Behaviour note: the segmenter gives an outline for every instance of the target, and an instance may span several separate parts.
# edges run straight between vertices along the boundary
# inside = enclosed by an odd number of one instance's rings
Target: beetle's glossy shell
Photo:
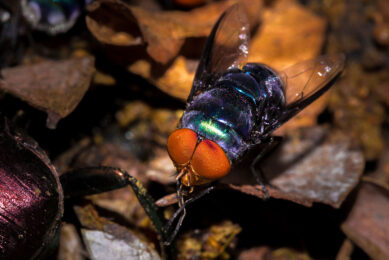
[[[24,259],[37,258],[44,250],[47,244],[52,241],[58,229],[63,211],[63,194],[57,173],[46,155],[38,146],[35,141],[21,135],[20,133],[12,132],[4,120],[0,120],[0,259]]]

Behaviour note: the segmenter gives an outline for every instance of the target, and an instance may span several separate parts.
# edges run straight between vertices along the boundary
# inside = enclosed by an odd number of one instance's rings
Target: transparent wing
[[[331,87],[344,68],[345,60],[345,54],[334,54],[317,57],[318,58],[298,63],[284,70],[280,74],[285,84],[286,107],[275,124],[269,126],[265,132],[271,132],[280,126],[317,99]]]
[[[284,81],[286,85],[286,104],[290,105],[308,98],[325,86],[338,74],[343,70],[345,60],[345,56],[342,54],[331,55],[321,56],[315,59],[304,61],[296,64],[288,68],[281,72],[282,77],[284,77]]]
[[[248,55],[248,50],[250,34],[249,23],[246,12],[244,10],[243,5],[235,4],[224,12],[216,23],[208,39],[199,64],[188,100],[189,103],[194,96],[208,87],[210,78],[215,74],[223,72],[229,68],[240,67],[246,63]]]

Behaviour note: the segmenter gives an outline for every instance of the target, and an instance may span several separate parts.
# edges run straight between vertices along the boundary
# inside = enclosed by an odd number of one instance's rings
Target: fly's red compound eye
[[[221,147],[217,144],[211,140],[205,139],[198,145],[193,155],[192,159],[191,164],[195,172],[202,177],[208,179],[217,179],[222,177],[226,175],[230,171],[231,167],[230,163],[225,153]]]
[[[168,152],[172,160],[177,164],[184,164],[189,162],[196,147],[197,139],[197,134],[193,131],[189,129],[184,128],[175,130],[168,138],[167,146]]]

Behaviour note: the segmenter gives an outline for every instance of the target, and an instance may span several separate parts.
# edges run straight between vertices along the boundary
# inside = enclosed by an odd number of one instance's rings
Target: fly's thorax
[[[220,146],[225,153],[228,159],[233,163],[240,159],[246,151],[247,151],[248,147],[245,141],[239,133],[232,127],[227,123],[232,123],[227,121],[222,118],[211,117],[210,114],[200,110],[186,110],[182,116],[179,128],[187,128],[192,130],[200,136],[205,139],[211,140]]]
[[[266,65],[255,63],[247,63],[241,70],[237,69],[233,69],[226,72],[214,81],[214,89],[227,89],[231,94],[239,97],[243,100],[241,105],[235,106],[248,111],[247,116],[251,115],[251,127],[249,133],[240,133],[247,143],[256,143],[258,133],[262,134],[265,127],[274,123],[274,120],[277,120],[279,116],[285,107],[285,91],[284,84],[280,76],[273,70]],[[242,105],[246,103],[249,105]]]
[[[178,172],[178,178],[181,178],[183,184],[187,186],[192,186],[207,183],[225,176],[230,171],[231,163],[223,149],[215,142],[198,135],[193,130],[186,128],[180,128],[175,131],[169,136],[167,144],[168,152]]]
[[[285,91],[285,84],[279,74],[269,67],[263,64],[255,63],[248,63],[243,67],[242,71],[247,75],[251,76],[257,82],[260,94],[255,96],[256,102],[256,108],[257,112],[255,122],[256,120],[257,127],[256,131],[263,133],[263,129],[269,125],[273,125],[275,120],[277,120],[285,108],[286,104]]]

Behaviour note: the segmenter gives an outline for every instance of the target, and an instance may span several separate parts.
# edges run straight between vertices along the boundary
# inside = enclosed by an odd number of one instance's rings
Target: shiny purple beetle
[[[55,169],[46,155],[38,146],[36,142],[18,132],[13,131],[3,119],[0,123],[0,259],[22,259],[37,258],[46,249],[46,245],[54,238],[59,227],[63,211],[63,194],[58,175]]]
[[[76,197],[94,194],[124,187],[130,184],[133,188],[134,178],[122,170],[109,167],[93,167],[73,170],[59,176],[46,154],[35,141],[10,125],[5,119],[0,117],[0,259],[43,259],[52,253],[50,249],[55,248],[64,207],[64,197]]]

